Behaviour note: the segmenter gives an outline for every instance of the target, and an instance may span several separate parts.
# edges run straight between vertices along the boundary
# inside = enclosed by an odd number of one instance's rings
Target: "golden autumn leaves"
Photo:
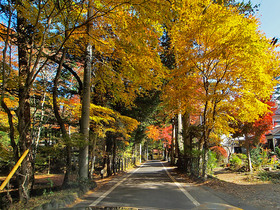
[[[46,47],[59,48],[67,48],[75,58],[85,51],[84,41],[90,38],[94,48],[95,59],[93,63],[95,76],[92,81],[92,85],[97,87],[94,94],[99,95],[109,95],[114,102],[120,102],[127,106],[131,105],[137,95],[155,88],[160,88],[164,79],[165,84],[162,98],[172,113],[189,112],[204,115],[205,122],[209,128],[218,127],[219,123],[223,125],[231,118],[230,113],[235,113],[242,121],[251,121],[267,111],[267,106],[260,99],[265,100],[269,98],[276,83],[275,76],[277,76],[279,63],[278,56],[270,42],[258,29],[258,21],[252,16],[246,16],[240,13],[236,7],[217,4],[210,0],[197,0],[161,1],[157,0],[145,1],[141,0],[121,1],[102,0],[104,1],[93,1],[95,10],[92,19],[94,23],[93,30],[91,37],[87,37],[85,32],[87,8],[79,1],[62,4],[57,6],[54,2],[48,0],[49,6],[41,4],[39,8],[26,1],[18,8],[34,26],[39,33],[37,37],[39,46],[43,36],[46,41]],[[174,55],[175,60],[174,69],[168,70],[163,66],[159,55],[162,54],[160,40],[164,28],[170,36],[170,53]],[[49,26],[42,30],[44,20],[48,20]],[[37,20],[32,16],[38,14]],[[62,6],[71,10],[63,10]],[[65,42],[64,46],[59,44]]]
[[[169,24],[169,32],[176,61],[176,67],[170,71],[169,80],[164,92],[164,98],[169,107],[176,112],[183,112],[194,113],[202,115],[205,131],[204,135],[208,137],[204,140],[208,142],[209,135],[218,129],[224,133],[228,133],[230,129],[228,125],[228,121],[233,120],[233,114],[241,121],[246,122],[255,120],[268,111],[265,101],[269,99],[277,82],[275,78],[279,73],[279,56],[270,42],[258,29],[258,23],[254,16],[246,16],[232,6],[227,7],[204,0],[190,1],[186,0],[174,5],[173,10],[176,18]]]
[[[260,99],[264,100],[269,98],[276,83],[275,76],[277,76],[279,63],[278,56],[270,42],[258,29],[258,21],[252,16],[246,16],[233,6],[225,7],[210,0],[150,1],[137,0],[125,1],[93,1],[95,12],[92,18],[94,23],[93,30],[91,37],[87,37],[85,32],[86,24],[84,24],[87,8],[80,1],[65,3],[64,8],[71,8],[70,11],[57,8],[54,2],[48,1],[49,5],[42,16],[40,11],[45,5],[37,8],[25,1],[18,9],[26,14],[26,19],[38,26],[38,30],[41,34],[45,31],[46,46],[61,48],[60,43],[65,42],[64,47],[76,57],[84,51],[85,40],[90,39],[94,47],[95,59],[93,63],[95,76],[91,82],[96,88],[94,95],[109,95],[115,101],[120,102],[127,106],[131,105],[137,95],[154,88],[161,88],[163,78],[165,83],[162,100],[166,103],[173,114],[187,111],[193,113],[205,115],[205,122],[209,128],[220,127],[231,118],[230,113],[235,113],[242,121],[251,121],[267,111],[267,106]],[[159,56],[162,52],[160,41],[164,28],[170,36],[170,53],[174,55],[175,60],[174,69],[168,71],[162,64]],[[41,31],[42,21],[47,17],[51,17],[50,26]],[[37,36],[40,43],[43,36],[42,34]],[[38,14],[38,19],[34,19],[34,14]],[[65,37],[71,32],[70,37]]]

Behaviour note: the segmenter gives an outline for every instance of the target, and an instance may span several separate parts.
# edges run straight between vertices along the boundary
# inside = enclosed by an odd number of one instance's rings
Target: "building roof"
[[[266,133],[267,139],[275,138],[273,137],[278,136],[279,138],[280,134],[280,126],[276,126],[278,127],[274,127],[273,130],[271,130],[267,135]]]

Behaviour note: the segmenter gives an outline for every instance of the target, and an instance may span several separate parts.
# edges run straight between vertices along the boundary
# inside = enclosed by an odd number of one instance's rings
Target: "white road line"
[[[201,204],[191,196],[190,193],[189,193],[183,188],[181,184],[177,182],[173,176],[171,175],[163,164],[162,161],[161,163],[165,170],[167,174],[170,178],[182,192],[183,193],[184,193],[187,198],[192,201],[192,202],[195,206],[199,206]]]
[[[90,207],[93,207],[100,203],[103,199],[107,197],[108,195],[109,194],[116,188],[125,181],[133,174],[139,170],[144,164],[145,166],[145,163],[143,164],[138,168],[136,169],[131,173],[129,174],[119,182],[117,183],[108,190],[96,200],[91,204],[90,203]]]

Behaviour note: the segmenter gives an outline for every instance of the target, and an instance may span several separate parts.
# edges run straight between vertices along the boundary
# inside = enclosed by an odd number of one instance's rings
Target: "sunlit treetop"
[[[268,112],[268,107],[265,101],[269,100],[274,87],[277,82],[275,78],[279,73],[279,54],[271,44],[270,40],[266,38],[264,34],[258,30],[258,21],[251,15],[240,14],[239,10],[233,6],[226,7],[203,0],[191,1],[186,0],[174,3],[173,8],[175,16],[174,22],[170,26],[169,34],[174,52],[176,67],[170,72],[169,81],[165,89],[164,99],[171,109],[174,107],[178,114],[187,111],[204,116],[204,125],[212,131],[215,127],[227,130],[227,122],[232,119],[229,114],[233,112],[238,113],[238,118],[243,121],[254,121],[264,114]]]

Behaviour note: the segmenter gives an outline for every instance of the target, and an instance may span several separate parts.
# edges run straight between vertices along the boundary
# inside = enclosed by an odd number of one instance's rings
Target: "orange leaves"
[[[79,96],[76,95],[69,99],[65,98],[60,98],[59,97],[58,102],[61,108],[61,112],[63,112],[66,118],[67,116],[71,122],[75,124],[79,124],[78,123],[80,116],[81,107],[80,104],[80,100]]]
[[[146,133],[148,138],[152,139],[154,141],[158,141],[159,139],[160,133],[159,128],[153,125],[151,125],[147,127],[148,131]]]
[[[219,146],[214,146],[209,149],[213,151],[219,156],[221,156],[225,158],[228,156],[227,152],[223,147]]]
[[[166,143],[170,144],[169,145],[171,144],[172,136],[172,125],[170,125],[170,126],[162,128],[161,131],[161,139],[164,139]]]
[[[160,128],[160,127],[153,125],[151,125],[147,127],[147,131],[146,132],[147,138],[152,139],[154,141],[164,140],[166,143],[171,144],[172,134],[172,125],[165,127]]]
[[[263,144],[266,143],[267,140],[266,139],[265,134],[268,134],[273,128],[273,120],[272,118],[276,109],[276,105],[275,102],[269,101],[265,103],[269,106],[269,111],[254,122],[252,129],[255,137],[257,140],[259,137],[259,142]]]

